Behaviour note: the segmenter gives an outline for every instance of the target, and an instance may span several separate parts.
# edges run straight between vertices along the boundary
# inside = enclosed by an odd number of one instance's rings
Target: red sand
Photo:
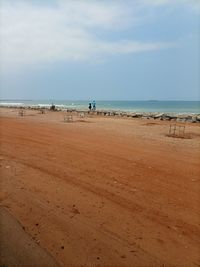
[[[25,230],[16,219],[11,216],[8,211],[1,207],[0,208],[0,220],[1,224],[0,231],[0,267],[12,267],[16,266],[25,267],[33,267],[37,266],[44,267],[46,266],[51,267],[59,267],[56,261],[43,249],[27,234]]]
[[[25,117],[18,117],[17,110],[1,109],[1,155],[0,159],[2,180],[1,185],[1,205],[7,208],[21,223],[29,234],[40,242],[41,246],[48,250],[57,261],[64,266],[103,266],[110,267],[179,266],[183,267],[200,266],[200,213],[199,209],[200,199],[200,129],[199,124],[186,124],[186,131],[192,139],[179,139],[166,136],[169,126],[169,122],[99,117],[79,119],[72,123],[64,123],[62,112],[39,114],[35,111],[28,111]]]

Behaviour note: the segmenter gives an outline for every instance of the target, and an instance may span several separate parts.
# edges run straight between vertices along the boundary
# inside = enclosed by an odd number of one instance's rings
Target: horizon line
[[[51,101],[49,102],[56,101],[89,101],[93,100],[102,102],[104,101],[108,102],[109,101],[115,102],[120,101],[126,102],[130,101],[134,101],[153,102],[159,102],[170,101],[174,101],[195,102],[200,102],[200,99],[196,100],[192,100],[174,99],[168,99],[164,100],[156,99],[150,99],[142,100],[137,99],[133,100],[134,99],[129,100],[125,99],[92,99],[57,99],[38,99],[40,98],[34,99],[25,99],[21,98],[17,99],[11,98],[5,98],[1,99],[0,97],[0,101]]]

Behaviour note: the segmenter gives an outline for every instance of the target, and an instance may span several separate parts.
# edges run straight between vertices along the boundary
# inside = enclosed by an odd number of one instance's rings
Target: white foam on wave
[[[50,107],[53,105],[51,104],[38,104],[35,106],[44,107]],[[62,104],[53,104],[57,107],[63,108],[67,106],[63,104]]]
[[[62,107],[60,108],[65,107],[66,107],[66,105],[60,104],[55,104],[56,107]]]
[[[44,107],[50,107],[52,105],[50,104],[38,104],[35,106]]]
[[[24,106],[24,103],[8,102],[0,102],[0,106]]]

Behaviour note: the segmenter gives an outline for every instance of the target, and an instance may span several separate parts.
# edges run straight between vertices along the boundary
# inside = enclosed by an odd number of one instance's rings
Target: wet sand
[[[74,123],[63,123],[63,112],[49,112],[40,115],[37,111],[27,111],[25,117],[18,117],[18,110],[1,108],[1,154],[0,158],[1,170],[1,205],[9,211],[22,225],[28,234],[54,257],[58,263],[64,266],[103,266],[110,267],[179,266],[183,267],[200,266],[200,213],[199,209],[200,199],[200,124],[186,124],[187,139],[167,137],[170,122],[124,118],[88,117],[84,118],[74,117]]]

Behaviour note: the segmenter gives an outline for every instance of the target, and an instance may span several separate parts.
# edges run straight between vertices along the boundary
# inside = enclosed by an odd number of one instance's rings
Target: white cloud
[[[137,20],[136,11],[139,5],[139,1],[135,1],[130,7],[125,1],[90,1],[70,0],[66,1],[62,0],[55,5],[34,4],[30,2],[20,1],[16,2],[2,1],[1,4],[0,22],[1,26],[0,33],[0,48],[1,64],[2,68],[18,67],[23,65],[39,63],[44,64],[65,61],[92,60],[98,58],[103,59],[105,55],[136,53],[144,51],[148,51],[160,49],[171,44],[155,43],[150,42],[145,43],[131,40],[125,40],[109,41],[98,37],[102,31],[116,31],[133,24]],[[170,2],[170,0],[149,0],[153,3]]]

